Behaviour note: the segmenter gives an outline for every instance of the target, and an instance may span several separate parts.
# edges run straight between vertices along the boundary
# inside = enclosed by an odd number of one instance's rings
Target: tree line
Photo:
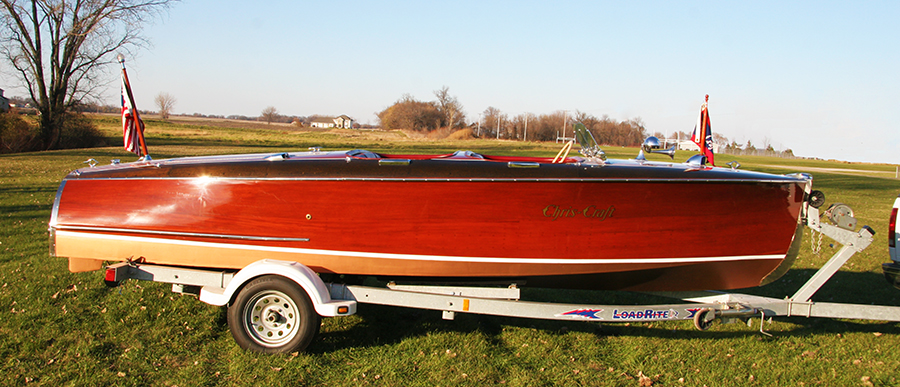
[[[448,86],[434,92],[436,99],[431,101],[420,101],[407,93],[377,114],[382,128],[386,130],[402,129],[428,133],[442,131],[447,135],[453,131],[465,129],[470,130],[472,137],[505,139],[523,141],[548,141],[567,140],[573,138],[572,125],[579,121],[591,132],[599,144],[618,146],[639,146],[650,134],[640,117],[619,121],[604,115],[598,117],[582,111],[559,111],[543,114],[526,113],[510,115],[493,106],[486,108],[475,121],[466,123],[466,115],[457,98],[450,95]],[[740,144],[714,131],[713,140],[718,146],[717,152],[736,155],[758,155],[794,158],[792,149],[776,150],[767,138],[763,140],[762,146],[758,147],[748,140],[746,144]],[[676,131],[667,136],[658,131],[651,134],[660,139],[687,141],[692,137],[689,131]]]
[[[581,122],[590,130],[599,143],[611,145],[632,146],[639,145],[646,136],[647,132],[643,122],[639,117],[622,121],[618,121],[605,115],[598,117],[579,111],[572,112],[560,111],[544,114],[524,113],[512,116],[492,106],[485,109],[476,121],[467,122],[464,110],[456,97],[450,95],[448,86],[434,92],[436,99],[431,101],[421,101],[407,94],[377,114],[382,128],[386,130],[402,129],[423,132],[445,131],[449,133],[456,130],[467,129],[471,131],[471,136],[481,138],[496,138],[523,141],[552,141],[573,136],[572,129],[573,122]]]

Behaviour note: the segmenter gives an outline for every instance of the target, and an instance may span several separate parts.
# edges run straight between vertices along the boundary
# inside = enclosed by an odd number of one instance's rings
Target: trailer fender
[[[244,284],[258,277],[265,275],[278,275],[289,279],[297,283],[309,296],[317,313],[322,316],[328,317],[349,315],[356,314],[356,301],[332,300],[327,287],[317,274],[306,266],[296,262],[273,260],[266,259],[252,263],[238,272],[224,288],[212,286],[202,286],[199,296],[200,300],[213,305],[222,306],[229,304]]]

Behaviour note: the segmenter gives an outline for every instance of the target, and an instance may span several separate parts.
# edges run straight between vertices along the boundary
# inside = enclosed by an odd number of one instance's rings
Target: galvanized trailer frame
[[[134,262],[124,262],[107,267],[105,281],[113,286],[127,279],[172,283],[174,292],[198,294],[201,301],[231,308],[249,282],[264,276],[283,277],[299,285],[309,298],[317,316],[344,316],[356,313],[357,304],[378,304],[441,311],[444,319],[454,319],[456,312],[538,319],[592,321],[605,323],[692,320],[698,329],[708,329],[716,319],[744,319],[759,317],[763,322],[767,317],[792,316],[900,321],[900,306],[889,306],[814,302],[812,297],[854,254],[863,250],[872,242],[874,231],[866,226],[857,232],[820,222],[817,208],[809,207],[804,221],[806,226],[833,239],[843,246],[793,295],[782,299],[735,293],[707,291],[703,292],[652,293],[682,301],[669,304],[647,305],[594,305],[523,301],[519,290],[514,284],[506,288],[486,287],[464,287],[388,284],[386,288],[323,282],[317,274],[300,263],[268,260],[259,261],[237,272],[142,264]],[[255,327],[261,332],[279,332],[284,327],[277,322],[286,319],[287,312],[270,311],[264,316],[274,322],[272,326],[253,325],[249,320],[243,327]],[[248,348],[268,352],[297,351],[262,339],[258,340],[261,346]],[[234,325],[231,332],[238,338]],[[760,322],[760,331],[766,334]]]
[[[479,288],[457,288],[426,286],[400,286],[389,284],[388,289],[331,284],[331,292],[334,297],[365,303],[400,306],[443,311],[445,318],[452,319],[457,312],[556,320],[577,320],[611,322],[693,320],[697,328],[706,330],[716,318],[734,318],[792,316],[900,321],[900,307],[857,304],[813,302],[812,297],[854,254],[863,250],[872,242],[874,231],[867,227],[855,232],[819,222],[818,209],[809,208],[808,227],[826,235],[843,245],[794,295],[781,299],[736,293],[708,291],[704,292],[658,292],[652,294],[678,299],[689,303],[650,305],[585,305],[519,301],[518,289],[507,289],[483,288],[492,293],[478,294]]]

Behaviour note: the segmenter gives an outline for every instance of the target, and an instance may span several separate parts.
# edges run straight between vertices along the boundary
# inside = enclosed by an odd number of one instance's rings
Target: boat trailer
[[[812,297],[854,254],[863,250],[871,243],[875,232],[867,225],[854,232],[856,221],[848,207],[835,209],[834,205],[825,213],[835,225],[820,222],[819,210],[810,205],[802,222],[814,231],[830,237],[843,246],[794,295],[781,299],[734,293],[709,291],[650,293],[681,300],[677,303],[654,305],[588,305],[522,301],[518,287],[488,287],[409,285],[390,283],[385,287],[377,287],[325,282],[313,271],[300,263],[270,260],[258,261],[237,272],[144,264],[135,262],[123,262],[106,267],[105,282],[113,287],[127,279],[172,283],[174,292],[199,295],[200,300],[210,304],[229,307],[228,322],[235,340],[244,348],[269,353],[291,352],[305,349],[318,329],[320,316],[331,317],[356,314],[357,304],[375,304],[441,311],[444,319],[454,319],[456,312],[539,319],[612,323],[692,320],[696,328],[706,330],[717,320],[760,318],[760,332],[767,335],[763,328],[765,319],[778,316],[797,316],[892,321],[900,321],[900,306],[888,306],[819,302],[812,301]]]

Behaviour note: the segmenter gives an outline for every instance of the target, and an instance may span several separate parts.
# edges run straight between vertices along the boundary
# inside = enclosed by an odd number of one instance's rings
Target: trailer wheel
[[[244,349],[267,353],[287,353],[305,350],[319,329],[321,318],[316,312],[308,295],[298,284],[284,277],[273,275],[266,275],[249,282],[238,294],[234,302],[228,309],[227,317],[228,325],[237,344]]]
[[[707,330],[711,327],[715,319],[715,312],[713,309],[705,308],[698,311],[694,316],[693,320],[695,328],[702,331]]]

